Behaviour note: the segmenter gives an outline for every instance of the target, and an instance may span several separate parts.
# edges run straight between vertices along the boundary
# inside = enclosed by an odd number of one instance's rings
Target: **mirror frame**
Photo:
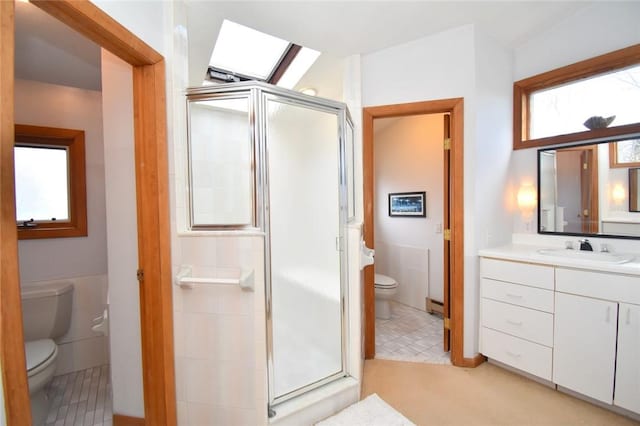
[[[633,240],[640,240],[640,236],[624,235],[600,233],[557,232],[555,231],[542,231],[540,226],[541,220],[541,211],[540,207],[541,199],[541,177],[540,173],[541,161],[541,152],[555,150],[566,148],[575,148],[583,146],[596,145],[604,143],[611,143],[640,137],[640,133],[633,133],[615,137],[599,138],[586,140],[581,143],[573,144],[567,144],[542,147],[537,150],[537,208],[537,234],[544,235],[575,236],[597,238],[609,238]],[[601,226],[602,219],[599,215],[599,229]]]

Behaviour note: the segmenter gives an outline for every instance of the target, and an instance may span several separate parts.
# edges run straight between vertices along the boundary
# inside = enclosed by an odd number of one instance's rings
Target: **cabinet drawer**
[[[549,266],[531,264],[482,258],[480,267],[481,277],[489,278],[497,280],[536,287],[550,290],[554,290],[554,268]]]
[[[482,327],[482,353],[488,357],[547,380],[551,380],[552,374],[552,352],[551,348],[537,344],[493,330]]]
[[[542,311],[553,313],[554,301],[554,291],[542,289],[483,278],[481,280],[481,297],[487,298],[512,304]]]
[[[551,347],[553,346],[553,315],[548,313],[520,307],[483,298],[482,301],[482,325],[518,337]]]
[[[557,268],[556,271],[557,291],[607,300],[636,304],[640,304],[640,277],[636,276],[597,272],[573,269]]]

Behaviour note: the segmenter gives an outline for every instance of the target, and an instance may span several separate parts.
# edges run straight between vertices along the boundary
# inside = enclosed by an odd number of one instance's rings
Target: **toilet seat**
[[[398,283],[392,278],[382,274],[377,274],[376,272],[374,282],[374,286],[378,288],[394,288],[398,286]]]
[[[57,346],[53,340],[49,339],[43,339],[39,340],[31,341],[25,343],[26,361],[28,378],[36,375],[48,367],[55,358],[58,351]]]

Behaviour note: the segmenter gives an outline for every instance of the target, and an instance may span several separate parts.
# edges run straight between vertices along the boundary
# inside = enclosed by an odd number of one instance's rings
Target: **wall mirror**
[[[640,238],[640,204],[639,199],[640,167],[640,136],[634,136],[573,146],[544,149],[538,150],[538,232],[542,234],[553,234],[583,236],[602,236],[618,238]]]

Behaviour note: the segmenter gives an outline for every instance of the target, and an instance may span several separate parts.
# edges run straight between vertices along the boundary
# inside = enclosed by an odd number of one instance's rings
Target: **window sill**
[[[583,142],[595,142],[610,139],[621,136],[628,136],[636,134],[640,134],[640,122],[632,124],[592,130],[581,132],[535,139],[523,140],[514,139],[513,149],[515,150],[542,147],[543,146],[560,145]]]

